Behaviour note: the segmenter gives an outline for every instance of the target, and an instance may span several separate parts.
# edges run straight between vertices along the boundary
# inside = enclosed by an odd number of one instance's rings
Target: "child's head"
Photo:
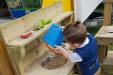
[[[81,23],[79,22],[81,21],[76,21],[78,22],[68,25],[63,31],[63,32],[65,39],[69,44],[71,48],[79,48],[80,47],[80,43],[81,45],[85,40],[87,35],[87,31],[85,26]]]

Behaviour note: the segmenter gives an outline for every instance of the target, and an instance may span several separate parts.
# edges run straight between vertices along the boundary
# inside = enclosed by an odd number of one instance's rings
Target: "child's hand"
[[[69,59],[69,55],[70,53],[62,47],[60,46],[56,46],[56,48],[53,48],[58,52],[56,53],[62,54],[65,58]]]
[[[62,28],[62,33],[65,28],[64,26],[63,26],[59,27]]]
[[[61,54],[62,53],[66,50],[64,48],[60,46],[56,46],[54,49],[56,52],[57,50],[57,53]]]

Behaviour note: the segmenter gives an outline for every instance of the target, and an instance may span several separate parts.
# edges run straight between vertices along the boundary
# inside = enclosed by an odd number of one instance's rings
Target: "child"
[[[66,58],[72,62],[75,63],[79,63],[79,65],[82,75],[99,75],[100,69],[100,67],[97,55],[97,46],[95,38],[90,34],[87,34],[87,31],[85,26],[78,21],[74,24],[71,24],[69,25],[63,30],[64,38],[69,45],[71,49],[75,49],[73,51],[73,53],[70,53],[66,50],[60,46],[55,46],[57,47],[53,49],[56,53],[60,53]]]

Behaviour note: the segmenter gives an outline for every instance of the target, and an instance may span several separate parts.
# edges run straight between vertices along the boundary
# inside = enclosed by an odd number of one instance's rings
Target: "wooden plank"
[[[24,22],[20,19],[16,19],[18,20],[11,21],[11,22],[0,25],[0,29],[2,34],[3,34],[3,37],[6,43],[9,43],[10,42],[22,34],[26,32],[24,31],[27,31],[28,28],[26,27],[25,26]]]
[[[7,50],[5,46],[4,42],[1,38],[1,34],[0,36],[0,75],[14,75],[11,63],[8,55]]]
[[[107,56],[103,64],[105,64],[113,66],[113,51],[109,51]]]
[[[101,28],[95,36],[97,40],[97,44],[100,45],[108,45],[113,44],[113,35],[112,37],[113,33],[112,34],[113,30],[113,26],[102,26]]]
[[[112,44],[113,44],[113,38],[97,38],[98,41],[97,42],[98,45],[104,45],[108,46]]]
[[[72,68],[68,75],[79,75],[77,74],[73,74],[75,73],[75,69],[73,68]]]
[[[104,0],[104,2],[108,2],[112,3],[113,1],[113,0]]]
[[[11,65],[7,62],[9,62],[7,59],[6,55],[4,53],[2,48],[0,46],[0,75],[14,75],[12,69],[11,70]]]
[[[100,63],[103,63],[107,55],[108,46],[104,45],[98,45],[98,55]]]
[[[113,33],[112,34],[113,30],[113,26],[102,26],[101,28],[97,33],[95,37],[98,38],[113,38],[113,35],[112,37]]]
[[[102,75],[113,75],[113,62],[112,59],[113,61],[113,57],[112,54],[113,56],[113,51],[109,51],[107,56],[104,62],[101,66],[102,71]]]
[[[111,17],[112,9],[112,3],[104,3],[104,21],[103,25],[110,25],[111,21]]]

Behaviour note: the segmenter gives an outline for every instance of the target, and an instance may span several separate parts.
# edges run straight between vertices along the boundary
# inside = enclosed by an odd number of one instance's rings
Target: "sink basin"
[[[43,67],[47,69],[55,69],[59,68],[68,62],[67,61],[62,55],[55,56],[49,55],[47,56],[42,60],[41,65]]]

